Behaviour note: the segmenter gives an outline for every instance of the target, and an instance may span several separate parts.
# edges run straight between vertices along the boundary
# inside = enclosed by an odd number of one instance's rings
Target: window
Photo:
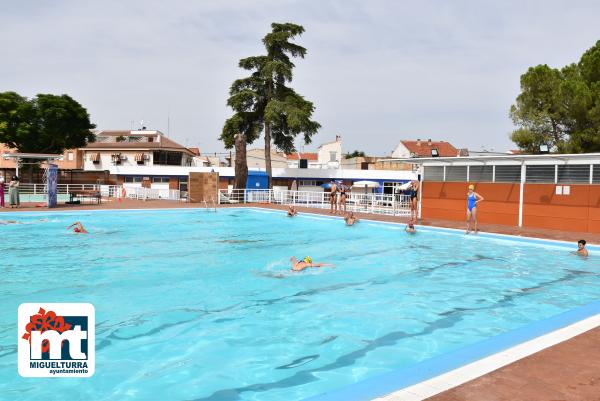
[[[432,148],[431,151],[431,156],[434,157],[439,157],[439,154],[437,148]]]
[[[590,165],[558,165],[558,183],[589,183]]]
[[[597,164],[593,166],[593,181],[591,181],[595,184],[600,184],[600,164]]]
[[[179,190],[182,192],[187,192],[188,190],[188,179],[187,177],[185,178],[179,178]]]
[[[392,194],[399,193],[400,189],[396,190],[404,183],[398,182],[384,182],[383,185],[383,193],[386,194],[390,195]]]
[[[142,141],[142,137],[140,136],[129,136],[128,138],[128,142],[140,142]]]
[[[127,183],[142,183],[142,177],[138,176],[125,176],[124,178],[124,182]]]
[[[68,152],[67,155],[67,160],[69,161],[73,161],[74,159],[74,157],[73,152]]]
[[[182,152],[164,151],[153,151],[153,163],[156,165],[182,165]]]
[[[486,166],[472,165],[469,169],[469,181],[476,182],[493,182],[493,166]]]
[[[152,180],[153,183],[168,183],[170,182],[170,178],[168,177],[153,177]]]
[[[114,165],[120,165],[121,163],[121,155],[119,154],[112,154],[111,156],[111,160]]]
[[[325,181],[317,180],[299,180],[298,183],[299,186],[320,186],[325,183],[323,182]]]
[[[466,182],[467,180],[467,166],[447,166],[446,169],[446,181]]]
[[[537,183],[555,183],[555,165],[527,165],[526,168],[526,182]]]
[[[521,165],[495,165],[495,182],[499,182],[514,183],[521,181]]]
[[[330,160],[328,161],[332,162],[336,162],[337,160],[337,152],[333,151],[331,151],[329,152],[330,156]]]
[[[444,172],[443,171],[444,167],[442,166],[425,166],[424,169],[424,181],[443,181],[444,176]]]

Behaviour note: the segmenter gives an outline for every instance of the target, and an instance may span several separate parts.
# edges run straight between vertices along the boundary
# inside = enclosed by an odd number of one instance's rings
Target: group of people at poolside
[[[11,208],[20,208],[20,198],[19,189],[20,181],[17,176],[13,176],[11,180],[8,184],[9,202]],[[0,175],[0,207],[5,208],[5,180],[3,175]]]

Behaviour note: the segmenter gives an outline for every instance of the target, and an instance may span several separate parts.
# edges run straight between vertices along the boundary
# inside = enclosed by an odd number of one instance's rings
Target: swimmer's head
[[[471,184],[468,186],[468,189],[469,191],[473,191],[475,187],[473,186],[475,185]]]
[[[579,249],[583,249],[585,247],[586,243],[586,241],[582,239],[578,241],[578,247]]]
[[[309,256],[305,256],[303,260],[304,262],[308,263],[312,263],[312,258]]]
[[[414,229],[414,224],[412,223],[408,223],[408,227],[411,229]]]

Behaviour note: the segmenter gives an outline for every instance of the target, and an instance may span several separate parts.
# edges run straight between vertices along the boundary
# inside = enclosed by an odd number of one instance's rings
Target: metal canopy
[[[27,159],[46,160],[50,165],[50,161],[54,160],[58,160],[63,158],[63,154],[52,154],[30,153],[5,153],[1,155],[5,159],[16,159],[16,173],[15,171],[16,176],[19,176],[19,164],[22,159]]]

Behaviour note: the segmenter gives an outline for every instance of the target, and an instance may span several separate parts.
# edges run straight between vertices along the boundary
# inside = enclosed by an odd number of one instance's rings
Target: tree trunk
[[[271,131],[270,124],[266,122],[265,127],[265,160],[266,170],[268,182],[268,189],[272,189],[272,181],[271,177],[272,177],[271,154]]]
[[[236,134],[234,139],[235,141],[235,168],[234,189],[245,189],[246,185],[248,170],[246,154],[246,138],[244,134]]]

